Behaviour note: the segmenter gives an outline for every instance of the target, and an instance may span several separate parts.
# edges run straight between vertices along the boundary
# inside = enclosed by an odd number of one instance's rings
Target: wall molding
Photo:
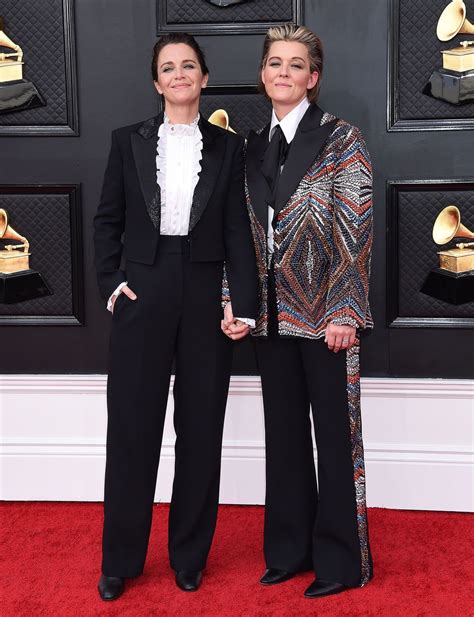
[[[454,463],[473,463],[474,447],[454,447],[441,444],[437,446],[427,446],[420,444],[408,447],[403,444],[372,443],[365,445],[365,461],[433,462]],[[105,456],[105,441],[101,439],[88,439],[78,440],[73,438],[51,439],[47,438],[30,440],[26,439],[3,438],[0,443],[0,454],[5,455],[36,455],[61,456],[73,454],[77,456]],[[225,440],[223,444],[223,455],[230,453],[234,456],[247,457],[248,452],[252,452],[252,458],[265,459],[265,447],[264,440]],[[167,439],[163,441],[162,452],[166,455],[174,456],[174,440]],[[315,459],[317,459],[317,453],[315,448]]]
[[[362,378],[361,385],[369,505],[396,508],[471,511],[473,507],[474,448],[472,443],[474,380]],[[50,500],[99,501],[102,497],[105,456],[105,409],[106,375],[2,375],[0,379],[0,405],[2,434],[0,440],[0,457],[2,468],[0,498],[10,500]],[[222,457],[221,503],[262,503],[264,498],[265,470],[265,452],[260,381],[257,376],[231,378]],[[156,497],[157,501],[169,501],[174,465],[174,435],[169,412],[165,427]]]
[[[362,396],[410,397],[437,398],[441,396],[449,398],[458,398],[474,400],[474,380],[467,380],[411,378],[361,378],[361,390]],[[23,393],[28,392],[35,393],[55,393],[59,392],[75,394],[106,393],[107,375],[23,375],[0,375],[0,394],[4,392]],[[260,378],[256,376],[236,376],[231,378],[229,393],[248,394],[261,394]],[[169,384],[171,393],[174,381],[174,375]]]

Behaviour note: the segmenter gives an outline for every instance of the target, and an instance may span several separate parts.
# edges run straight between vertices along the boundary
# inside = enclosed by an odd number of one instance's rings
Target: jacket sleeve
[[[106,301],[115,289],[125,280],[125,273],[120,270],[120,266],[123,247],[122,238],[125,221],[125,204],[123,178],[122,158],[117,140],[117,135],[115,130],[112,134],[112,142],[104,179],[100,201],[97,212],[94,218],[94,232],[95,264],[100,294]]]
[[[342,145],[336,165],[333,192],[334,205],[333,220],[333,253],[329,273],[329,282],[325,318],[327,323],[331,322],[338,325],[349,325],[362,329],[373,326],[368,300],[372,238],[372,170],[369,155],[364,141],[358,129],[351,126]]]
[[[224,235],[226,255],[225,264],[225,274],[223,294],[223,299],[232,301],[233,314],[239,316],[255,320],[257,311],[257,273],[255,253],[248,212],[245,199],[244,180],[243,139],[236,140],[235,136],[229,135],[230,139],[235,143],[232,163],[231,178],[226,205],[224,227]]]
[[[229,287],[227,274],[225,264],[224,265],[222,283],[221,301],[221,305],[223,309],[224,309],[227,304],[231,301]]]

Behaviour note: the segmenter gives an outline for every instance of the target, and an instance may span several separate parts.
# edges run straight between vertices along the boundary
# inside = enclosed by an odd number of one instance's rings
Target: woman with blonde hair
[[[323,69],[323,54],[320,39],[306,27],[289,25],[271,28],[265,37],[259,84],[273,105],[271,121],[260,131],[249,135],[246,159],[247,200],[257,257],[260,286],[260,303],[254,338],[263,391],[266,439],[266,498],[264,550],[267,569],[260,583],[269,585],[279,583],[304,570],[314,570],[317,577],[304,594],[308,597],[319,597],[365,585],[372,576],[365,496],[365,480],[360,411],[359,360],[359,332],[373,326],[368,300],[369,271],[372,236],[372,188],[371,163],[360,130],[318,107],[317,101]],[[315,472],[310,417],[311,406],[318,455],[318,485]]]

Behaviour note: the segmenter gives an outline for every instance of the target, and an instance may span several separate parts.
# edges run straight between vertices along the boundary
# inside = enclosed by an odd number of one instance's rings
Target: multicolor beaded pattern
[[[259,222],[253,209],[250,203],[247,185],[246,188],[246,197],[255,249],[256,255],[258,279],[259,283],[258,296],[258,317],[256,321],[256,326],[252,331],[253,336],[267,335],[268,321],[267,301],[268,293],[267,249],[267,241],[266,234],[262,226]]]
[[[361,328],[374,327],[368,303],[368,292],[372,238],[372,180],[370,159],[363,139],[358,129],[338,119],[335,126],[319,156],[307,171],[285,207],[278,214],[274,237],[275,274],[279,330],[280,335],[320,339],[324,334],[328,321],[341,325],[351,325]],[[260,309],[254,336],[267,336],[266,233],[258,221],[246,185],[246,195],[257,257],[260,282]],[[320,124],[334,120],[334,116],[325,113]]]
[[[221,301],[221,305],[224,310],[225,306],[231,301],[229,286],[225,264],[224,262],[223,273],[222,284]]]
[[[354,472],[354,479],[357,513],[357,524],[361,555],[361,581],[360,586],[364,586],[369,580],[371,569],[369,558],[368,529],[367,520],[365,477],[364,452],[362,437],[362,431],[360,401],[359,351],[359,342],[357,339],[355,344],[346,352],[347,374],[347,393],[351,443],[351,449]]]

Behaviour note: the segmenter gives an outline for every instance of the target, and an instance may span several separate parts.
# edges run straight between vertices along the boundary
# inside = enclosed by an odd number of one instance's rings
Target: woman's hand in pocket
[[[135,301],[137,298],[137,296],[126,284],[121,290],[119,294],[115,296],[112,300],[112,313],[113,313],[115,305],[115,303],[120,294],[125,294],[130,300]]]

